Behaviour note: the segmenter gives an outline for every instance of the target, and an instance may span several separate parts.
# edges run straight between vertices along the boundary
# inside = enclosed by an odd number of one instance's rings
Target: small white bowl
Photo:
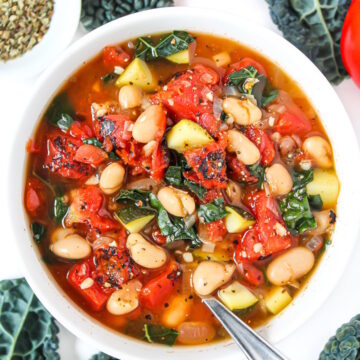
[[[17,58],[7,61],[6,63],[0,62],[0,75],[3,76],[29,78],[38,74],[48,66],[56,59],[58,55],[62,53],[70,43],[73,38],[79,23],[81,10],[81,0],[54,0],[54,10],[48,31],[46,32],[41,41],[30,50]]]
[[[337,171],[341,184],[337,210],[338,219],[332,242],[306,288],[294,300],[292,304],[258,331],[272,342],[280,341],[302,324],[319,308],[333,290],[343,271],[353,250],[359,225],[359,213],[354,207],[360,203],[360,195],[358,183],[360,176],[360,159],[358,147],[351,124],[343,107],[333,88],[312,62],[297,49],[280,36],[260,26],[256,26],[237,15],[231,15],[217,11],[192,8],[166,8],[138,13],[110,23],[90,33],[71,46],[43,75],[35,87],[19,129],[14,146],[10,171],[9,201],[19,253],[23,264],[26,278],[40,300],[56,319],[76,335],[107,353],[117,358],[137,360],[142,359],[173,360],[201,358],[211,359],[239,359],[240,353],[233,341],[220,342],[201,346],[169,348],[155,344],[149,344],[112,331],[90,317],[69,298],[57,284],[40,259],[35,243],[32,239],[23,206],[23,191],[26,160],[25,143],[32,133],[44,109],[62,84],[85,62],[101,51],[105,45],[121,42],[141,35],[171,31],[175,29],[216,34],[233,39],[260,52],[288,73],[304,90],[320,117],[333,146]]]

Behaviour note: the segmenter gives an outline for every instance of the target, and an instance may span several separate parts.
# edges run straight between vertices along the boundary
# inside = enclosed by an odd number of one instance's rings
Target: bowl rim
[[[307,90],[302,87],[307,97],[311,94],[316,98],[318,89],[324,91],[329,102],[327,112],[330,119],[332,110],[343,119],[341,127],[346,134],[346,141],[342,145],[342,151],[337,138],[344,137],[335,135],[334,129],[329,135],[330,125],[322,114],[325,109],[323,100],[320,107],[313,103],[314,108],[319,111],[320,118],[334,146],[334,155],[338,174],[344,175],[340,179],[343,185],[340,192],[341,210],[345,215],[340,216],[335,232],[337,238],[346,234],[347,247],[334,242],[325,254],[310,282],[294,300],[292,304],[267,325],[259,329],[260,333],[271,341],[277,342],[291,333],[311,316],[333,290],[343,272],[356,240],[357,230],[354,226],[348,228],[349,221],[359,224],[359,216],[344,207],[343,200],[360,200],[360,192],[352,193],[351,188],[355,189],[356,182],[349,177],[350,161],[358,163],[360,158],[358,145],[349,119],[342,104],[330,84],[310,60],[286,40],[265,27],[256,26],[255,33],[260,35],[263,42],[269,41],[273,51],[288,56],[302,66],[302,70],[310,72],[312,78],[300,80],[300,84],[309,86]],[[24,174],[24,150],[19,151],[18,142],[13,146],[12,157],[17,160],[10,167],[9,172],[10,188],[8,200],[12,215],[16,242],[22,261],[25,277],[42,303],[59,322],[76,335],[112,356],[135,360],[149,357],[149,351],[159,359],[180,359],[196,352],[201,353],[211,359],[218,358],[220,352],[223,359],[231,358],[239,355],[233,342],[229,341],[202,346],[169,348],[154,344],[147,344],[112,331],[100,325],[83,311],[73,304],[61,290],[59,293],[59,286],[51,282],[51,278],[37,257],[36,250],[29,232],[23,207],[23,177],[18,174]],[[145,34],[173,30],[171,19],[185,22],[197,21],[182,28],[191,31],[209,33],[234,39],[240,43],[244,43],[239,36],[229,36],[226,31],[219,30],[219,25],[228,26],[230,30],[251,28],[251,22],[242,19],[239,26],[239,17],[222,11],[197,8],[175,7],[150,10],[130,15],[107,24],[86,35],[68,48],[41,76],[35,87],[19,127],[17,139],[27,138],[32,133],[44,108],[62,84],[50,85],[57,78],[62,78],[64,82],[79,66],[63,75],[56,74],[58,70],[70,65],[71,57],[87,51],[86,47],[96,48],[96,42],[102,41],[102,47],[109,44],[100,39],[115,37],[114,32],[125,32],[134,29],[130,33]],[[301,310],[301,316],[294,317],[284,332],[279,324],[291,310],[291,306]],[[342,261],[337,264],[337,272],[333,273],[331,279],[323,277],[319,282],[319,272],[323,269],[331,270],[335,263],[335,258]],[[267,57],[286,71],[273,54],[265,53]],[[351,168],[354,180],[360,175],[360,169]],[[214,29],[207,24],[211,20],[218,24]],[[47,101],[37,99],[38,93],[43,94]],[[35,118],[28,122],[29,114],[36,112]],[[313,301],[306,295],[312,288]],[[353,155],[349,162],[342,154]],[[159,31],[144,30],[148,28],[159,28]],[[291,79],[297,79],[299,75],[293,76],[289,72]],[[32,106],[39,100],[43,105]],[[123,35],[124,40],[135,37]],[[23,224],[19,227],[19,215]],[[30,129],[25,135],[24,129]],[[48,91],[52,87],[57,90]],[[95,55],[99,50],[92,51]],[[313,82],[315,89],[310,87]],[[141,24],[141,30],[136,28]],[[15,202],[13,194],[17,195]],[[259,50],[253,45],[254,50]]]

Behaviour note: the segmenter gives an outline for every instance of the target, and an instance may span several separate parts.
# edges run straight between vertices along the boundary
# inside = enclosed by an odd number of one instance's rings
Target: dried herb
[[[6,1],[0,1],[0,61],[5,62],[17,58],[33,48],[35,45],[39,43],[49,28],[54,8],[54,2],[51,0],[46,1],[30,0],[10,0]]]

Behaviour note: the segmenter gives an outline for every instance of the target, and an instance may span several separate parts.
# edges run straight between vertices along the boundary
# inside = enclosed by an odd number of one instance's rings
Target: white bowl
[[[27,78],[37,75],[53,62],[56,58],[70,43],[73,38],[79,23],[81,8],[81,0],[59,0],[54,2],[54,9],[49,28],[40,42],[29,51],[25,53],[21,56],[12,60],[7,61],[6,63],[0,62],[0,76],[12,76]]]
[[[326,299],[334,288],[346,265],[355,243],[359,218],[354,206],[360,203],[358,187],[360,157],[358,147],[350,122],[342,105],[331,85],[307,57],[281,37],[266,29],[252,24],[241,18],[220,12],[193,8],[167,8],[138,13],[110,23],[90,33],[71,46],[42,76],[35,88],[21,123],[13,153],[13,159],[10,171],[11,198],[9,198],[19,252],[23,263],[26,278],[40,300],[56,319],[76,335],[107,353],[122,359],[147,359],[151,358],[173,360],[203,356],[209,359],[222,359],[239,358],[239,352],[234,343],[230,341],[195,347],[180,347],[170,348],[139,341],[108,329],[90,317],[69,299],[52,278],[41,261],[30,233],[23,207],[23,192],[24,172],[26,160],[25,147],[26,140],[30,137],[41,114],[62,83],[87,60],[98,54],[105,45],[116,43],[142,35],[181,29],[197,32],[211,33],[234,39],[262,53],[292,76],[306,93],[320,117],[333,145],[336,167],[341,183],[341,189],[337,209],[338,219],[332,245],[327,250],[308,286],[301,293],[288,308],[259,330],[269,341],[276,342],[288,335],[308,319]]]

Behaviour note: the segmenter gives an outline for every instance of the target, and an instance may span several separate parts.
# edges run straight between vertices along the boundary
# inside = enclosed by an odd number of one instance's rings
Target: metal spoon
[[[254,331],[246,324],[229,310],[219,301],[212,297],[210,298],[203,298],[202,300],[208,307],[232,337],[236,343],[240,348],[248,360],[286,360],[286,358],[277,350]]]

